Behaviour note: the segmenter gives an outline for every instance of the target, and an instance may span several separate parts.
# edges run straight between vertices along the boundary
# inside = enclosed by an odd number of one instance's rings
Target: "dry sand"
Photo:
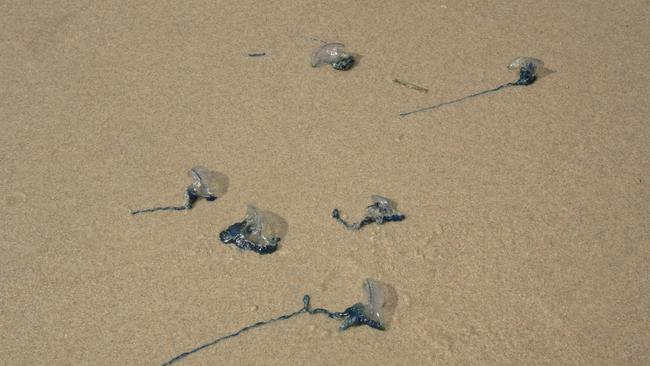
[[[361,280],[371,276],[393,285],[399,296],[390,331],[383,332],[361,327],[338,333],[338,322],[319,316],[303,316],[255,330],[185,359],[184,365],[435,365],[650,365],[650,249],[649,76],[650,4],[646,1],[340,1],[329,3],[224,1],[2,2],[0,6],[0,220],[0,363],[8,365],[159,365],[176,354],[251,323],[300,308],[302,294],[311,293],[313,304],[339,311],[361,298]],[[279,251],[266,257],[219,244],[217,232],[244,215],[247,202],[275,212],[290,223]],[[181,202],[189,167],[203,165],[227,174],[230,181],[227,194],[215,202],[200,201],[192,211],[131,216],[128,210]],[[516,79],[504,66],[518,55],[542,58],[553,72],[529,87],[513,88],[400,120],[399,112],[440,102]],[[396,200],[409,219],[350,233],[329,217],[334,206],[357,218],[375,192]],[[313,38],[343,42],[362,58],[348,73],[310,66]],[[426,95],[395,84],[394,77],[430,89]],[[248,58],[248,52],[267,52],[265,57]]]

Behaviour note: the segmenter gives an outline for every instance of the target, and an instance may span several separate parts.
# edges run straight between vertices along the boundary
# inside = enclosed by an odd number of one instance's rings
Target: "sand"
[[[339,333],[337,320],[305,315],[254,330],[187,358],[181,365],[645,365],[650,364],[650,270],[650,126],[648,122],[650,7],[648,1],[435,1],[239,2],[166,0],[131,2],[1,2],[0,7],[0,250],[0,363],[8,365],[159,365],[175,355],[254,322],[301,308],[303,294],[310,293],[314,305],[340,311],[362,298],[361,282],[370,276],[394,287],[399,299],[388,332],[359,327]],[[279,251],[266,257],[220,244],[218,232],[244,216],[248,202],[280,215],[289,225]],[[201,201],[190,211],[131,216],[129,210],[182,202],[189,168],[202,164],[229,176],[228,192],[215,202]],[[518,55],[542,58],[551,72],[531,86],[510,89],[401,119],[397,113],[447,100],[517,79],[505,66]],[[394,198],[408,220],[349,232],[329,217],[335,206],[352,219],[361,217],[372,193]],[[346,72],[310,67],[310,53],[319,43],[311,38],[342,42],[360,58],[356,67]],[[425,94],[394,83],[395,77],[430,90]],[[248,58],[249,52],[266,52],[264,57]]]

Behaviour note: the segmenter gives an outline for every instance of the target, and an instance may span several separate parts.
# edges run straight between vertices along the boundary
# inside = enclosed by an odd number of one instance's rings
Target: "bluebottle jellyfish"
[[[391,313],[394,309],[396,296],[391,296],[393,291],[391,287],[377,280],[368,278],[363,281],[363,287],[365,298],[365,302],[360,302],[348,307],[343,313],[343,321],[340,326],[340,330],[345,330],[352,326],[365,325],[378,330],[386,330]]]
[[[355,61],[354,57],[344,51],[345,46],[341,43],[325,43],[312,52],[311,63],[312,67],[319,67],[326,64],[330,65],[335,69],[341,71],[345,71],[350,69],[354,65]]]
[[[332,217],[350,230],[358,230],[367,224],[376,223],[380,225],[389,222],[395,222],[404,220],[407,217],[402,213],[396,210],[396,206],[394,202],[382,196],[376,195],[371,196],[373,203],[366,208],[366,213],[364,217],[361,221],[354,223],[349,223],[340,217],[340,212],[336,207],[332,213]]]
[[[456,103],[481,95],[493,92],[510,87],[517,86],[525,86],[533,84],[537,79],[539,75],[539,71],[543,69],[544,65],[543,61],[535,58],[527,57],[518,57],[508,65],[508,69],[513,70],[518,69],[519,77],[516,81],[506,83],[493,88],[477,92],[461,98],[449,101],[407,112],[401,112],[399,117],[403,117],[412,114],[438,108],[447,105]]]
[[[397,304],[397,296],[395,290],[389,285],[375,279],[368,279],[363,280],[363,289],[366,301],[357,303],[340,312],[334,312],[324,308],[311,308],[311,297],[307,293],[303,297],[303,307],[297,310],[265,321],[257,322],[244,327],[235,332],[222,336],[186,352],[181,353],[161,365],[169,366],[191,355],[228,339],[236,337],[250,330],[279,321],[287,320],[301,314],[322,314],[332,319],[342,320],[339,330],[344,331],[352,327],[365,325],[371,328],[384,331],[389,323]]]
[[[208,201],[213,201],[217,199],[219,195],[225,193],[228,178],[222,174],[203,167],[194,167],[188,172],[193,182],[185,189],[185,202],[180,206],[167,206],[150,208],[131,211],[131,215],[167,210],[174,210],[178,211],[191,209],[197,200],[203,198]]]
[[[242,221],[233,224],[219,234],[220,240],[225,244],[233,244],[240,249],[253,251],[259,254],[270,254],[276,251],[286,226],[286,222],[278,216],[268,211],[260,211],[254,205],[249,205],[246,216]]]

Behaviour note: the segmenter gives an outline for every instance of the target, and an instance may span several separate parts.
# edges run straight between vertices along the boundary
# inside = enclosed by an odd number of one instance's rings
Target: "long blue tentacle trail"
[[[541,60],[529,57],[518,57],[507,67],[512,70],[519,69],[519,78],[515,81],[506,83],[490,89],[480,91],[454,100],[449,101],[407,112],[401,112],[399,117],[404,117],[408,115],[421,112],[439,108],[448,105],[458,103],[471,98],[482,95],[495,92],[507,88],[517,86],[526,86],[532,84],[537,80],[539,72],[544,66],[544,62]]]
[[[179,354],[161,365],[164,366],[169,366],[185,358],[206,348],[210,347],[228,339],[235,337],[252,329],[267,325],[277,321],[287,320],[291,318],[304,313],[315,314],[324,314],[333,319],[342,319],[348,315],[344,312],[332,312],[323,308],[310,308],[310,295],[304,295],[303,300],[303,307],[299,310],[264,321],[262,321],[246,326],[235,332],[218,338],[204,344],[189,351]]]

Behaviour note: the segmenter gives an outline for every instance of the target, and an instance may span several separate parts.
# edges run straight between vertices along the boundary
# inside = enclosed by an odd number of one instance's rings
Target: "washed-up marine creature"
[[[377,195],[373,195],[371,196],[373,203],[366,210],[366,214],[361,221],[354,223],[349,223],[340,217],[340,212],[336,207],[332,213],[332,217],[350,230],[358,230],[367,224],[376,223],[380,225],[389,222],[395,222],[404,220],[407,217],[402,213],[396,210],[395,205],[392,201],[387,198]]]
[[[365,301],[357,303],[340,312],[333,312],[324,308],[312,308],[310,303],[311,297],[307,294],[303,296],[303,307],[298,310],[264,321],[257,322],[244,327],[233,333],[220,337],[191,350],[180,354],[161,365],[164,366],[169,366],[193,354],[218,343],[237,336],[254,328],[260,327],[275,322],[289,319],[300,314],[323,314],[332,319],[342,320],[339,330],[344,331],[352,327],[361,326],[365,325],[378,330],[387,330],[393,313],[397,305],[397,295],[394,289],[390,286],[380,281],[373,279],[365,279],[363,282],[363,289],[365,296]]]
[[[311,63],[312,67],[319,67],[326,64],[330,65],[335,69],[341,71],[345,71],[350,69],[354,65],[355,61],[354,57],[350,54],[347,54],[344,50],[345,46],[341,43],[325,43],[313,51],[311,59]]]
[[[434,109],[447,105],[456,103],[481,95],[498,91],[499,90],[515,86],[525,86],[533,84],[538,78],[540,70],[542,70],[544,66],[544,62],[538,59],[529,57],[518,57],[509,64],[508,69],[513,70],[518,69],[519,73],[519,77],[516,81],[505,83],[494,88],[481,91],[475,93],[458,99],[441,103],[431,106],[407,112],[400,112],[400,118],[411,114]]]
[[[393,310],[395,298],[389,292],[393,290],[386,285],[374,279],[365,279],[363,282],[363,287],[365,298],[365,302],[359,302],[349,307],[340,313],[332,313],[336,315],[331,317],[338,319],[344,319],[340,326],[340,330],[345,330],[354,326],[366,325],[377,330],[386,330],[389,319],[388,313]]]
[[[218,198],[217,193],[224,191],[225,187],[218,187],[224,184],[225,175],[215,172],[203,167],[194,167],[188,172],[193,182],[185,189],[185,203],[181,206],[167,206],[143,209],[139,210],[131,211],[131,215],[167,210],[188,210],[192,208],[196,201],[202,198],[208,201],[213,201]]]
[[[259,254],[270,254],[276,251],[281,238],[282,225],[278,216],[271,213],[258,210],[255,206],[249,204],[246,217],[242,221],[234,223],[226,229],[220,232],[220,240],[225,244],[233,244],[240,249],[253,251]]]

